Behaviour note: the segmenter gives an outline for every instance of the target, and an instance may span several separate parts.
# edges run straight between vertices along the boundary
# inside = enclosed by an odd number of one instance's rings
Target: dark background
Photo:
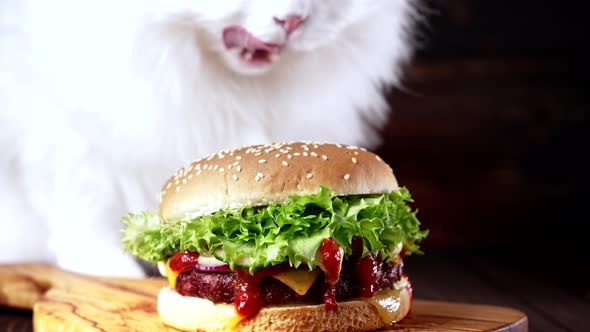
[[[589,290],[588,233],[584,230],[590,220],[586,212],[587,160],[588,149],[584,141],[588,127],[585,117],[589,104],[587,94],[589,42],[587,9],[571,0],[567,5],[541,1],[443,0],[427,1],[424,10],[428,23],[421,26],[420,49],[415,60],[408,67],[403,86],[390,92],[390,101],[394,111],[383,133],[384,141],[378,151],[392,166],[401,185],[407,186],[414,196],[419,218],[432,232],[423,245],[427,253],[449,252],[491,259],[490,255],[509,264],[516,264],[538,276],[557,280],[574,291],[583,293]]]

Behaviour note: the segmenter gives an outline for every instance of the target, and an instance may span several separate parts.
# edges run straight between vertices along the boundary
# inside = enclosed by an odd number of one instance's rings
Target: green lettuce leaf
[[[156,211],[128,215],[122,218],[124,229],[123,249],[144,260],[154,263],[165,260],[178,250],[188,250],[212,254],[219,259],[229,263],[232,268],[239,266],[248,267],[251,272],[261,268],[278,264],[287,261],[295,268],[305,263],[311,270],[317,266],[317,252],[323,239],[333,237],[343,249],[346,257],[352,254],[351,244],[355,236],[363,239],[363,255],[370,254],[379,255],[386,260],[392,258],[398,245],[402,244],[408,254],[421,252],[418,244],[428,235],[428,230],[421,230],[416,214],[407,204],[413,201],[407,188],[401,188],[388,194],[370,195],[337,196],[324,186],[316,195],[292,195],[287,202],[279,204],[272,203],[262,209],[248,206],[237,209],[225,209],[213,214],[192,219],[163,223]]]

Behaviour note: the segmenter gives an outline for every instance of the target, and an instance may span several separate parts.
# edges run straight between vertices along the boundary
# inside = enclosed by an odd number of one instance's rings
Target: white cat
[[[119,218],[126,213],[157,208],[156,195],[169,174],[195,158],[220,149],[248,144],[302,139],[328,141],[370,146],[378,140],[374,130],[382,125],[388,111],[381,89],[397,82],[401,63],[410,57],[410,33],[416,14],[413,0],[109,0],[0,0],[0,261],[44,260],[72,270],[99,275],[138,276],[143,272],[134,260],[121,252]]]

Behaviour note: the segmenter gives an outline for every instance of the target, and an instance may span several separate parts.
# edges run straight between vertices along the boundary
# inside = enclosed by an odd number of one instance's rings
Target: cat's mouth
[[[238,50],[238,53],[241,60],[247,64],[254,66],[264,66],[269,65],[278,60],[282,46],[275,44],[262,42],[262,41],[255,37],[248,31],[242,27],[238,26],[231,26],[223,30],[223,41],[227,50]]]

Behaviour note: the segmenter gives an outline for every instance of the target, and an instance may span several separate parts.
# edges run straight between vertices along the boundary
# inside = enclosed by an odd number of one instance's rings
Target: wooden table
[[[508,260],[488,255],[469,255],[453,253],[440,253],[430,252],[424,256],[415,256],[406,258],[406,270],[413,281],[416,297],[422,299],[426,299],[487,304],[512,307],[527,313],[529,320],[530,331],[587,331],[589,326],[590,301],[582,295],[567,289],[563,283],[546,279],[525,269],[521,266],[514,266]],[[31,312],[2,308],[0,312],[0,331],[32,331]]]

